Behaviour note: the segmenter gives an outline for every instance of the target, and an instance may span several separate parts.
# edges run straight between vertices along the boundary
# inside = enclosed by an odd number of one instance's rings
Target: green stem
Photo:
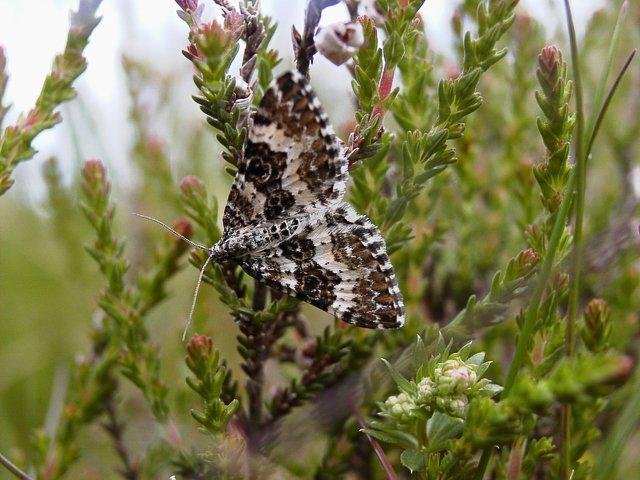
[[[569,302],[565,333],[565,353],[567,357],[572,357],[574,353],[575,338],[575,327],[578,310],[580,287],[580,274],[584,248],[583,232],[586,184],[586,158],[583,154],[583,145],[584,117],[578,48],[571,10],[568,0],[564,0],[571,51],[573,76],[575,87],[576,109],[576,134],[574,138],[575,167],[577,180],[574,233],[573,238],[573,249],[571,263],[571,282],[569,294]],[[560,475],[563,480],[570,480],[572,468],[571,449],[571,405],[565,404],[561,410],[561,432]]]
[[[525,359],[535,324],[535,320],[545,286],[550,277],[556,252],[568,214],[576,179],[575,169],[571,174],[564,191],[562,202],[555,220],[551,237],[535,289],[532,295],[531,303],[527,311],[520,336],[516,347],[516,351],[506,379],[504,395],[508,394]],[[609,105],[622,78],[626,72],[636,52],[634,50],[628,57],[609,92],[598,114],[586,148],[586,157],[590,154],[595,137]]]
[[[593,130],[589,130],[590,133],[585,152],[586,158],[589,158],[592,148],[594,142],[602,122],[615,93],[621,81],[629,67],[637,52],[635,48],[627,57],[621,69],[615,79],[613,84],[604,100],[602,105],[596,115]]]
[[[475,480],[483,480],[487,468],[489,464],[490,459],[492,455],[493,447],[486,447],[483,451],[480,459],[478,465],[476,472]]]
[[[583,233],[586,190],[587,162],[595,137],[610,101],[635,52],[630,55],[606,98],[600,107],[608,75],[613,63],[619,42],[621,28],[627,9],[627,2],[624,2],[620,10],[610,45],[606,67],[603,71],[596,91],[594,109],[590,119],[586,137],[584,130],[584,117],[578,49],[572,15],[568,0],[564,0],[571,49],[572,63],[576,97],[576,113],[575,162],[577,173],[577,183],[573,251],[571,269],[571,280],[565,338],[565,352],[568,357],[573,356],[575,348],[575,326],[578,313],[581,269],[584,252],[584,237]],[[571,405],[563,405],[561,412],[561,437],[560,467],[561,478],[567,480],[571,478]]]
[[[570,357],[574,352],[574,334],[579,298],[579,279],[584,248],[583,230],[585,203],[586,179],[586,157],[583,153],[584,141],[583,137],[584,127],[584,118],[581,81],[577,43],[571,11],[568,0],[564,0],[571,48],[572,66],[575,87],[576,109],[576,134],[574,142],[575,147],[575,167],[577,175],[575,218],[573,241],[574,246],[571,267],[571,282],[569,298],[569,308],[565,336],[565,345],[566,355]]]
[[[576,109],[576,135],[574,139],[575,166],[577,181],[573,243],[573,249],[571,263],[571,282],[569,294],[569,302],[565,333],[565,353],[567,357],[572,357],[574,353],[575,337],[575,327],[578,311],[580,288],[580,277],[582,260],[584,252],[584,244],[583,233],[586,186],[586,157],[583,153],[584,117],[578,48],[571,10],[568,0],[564,0],[571,51],[573,76],[575,87]],[[572,470],[571,447],[571,406],[567,404],[561,408],[561,433],[560,474],[562,479],[570,480]]]
[[[544,260],[532,296],[530,305],[527,310],[520,335],[516,346],[516,350],[505,383],[504,397],[508,394],[525,360],[534,331],[537,315],[543,295],[553,269],[555,258],[566,222],[572,201],[572,193],[574,189],[576,180],[575,168],[571,173],[563,193],[563,199],[557,214]]]

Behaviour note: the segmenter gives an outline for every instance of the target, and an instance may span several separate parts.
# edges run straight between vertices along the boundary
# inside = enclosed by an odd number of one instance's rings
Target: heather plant
[[[423,20],[431,6],[422,0],[308,0],[304,18],[296,19],[288,49],[273,44],[279,26],[255,0],[176,0],[187,38],[172,54],[191,68],[195,93],[191,99],[176,95],[175,78],[127,51],[122,58],[133,134],[129,156],[134,185],[125,189],[117,168],[97,159],[86,159],[67,185],[58,158],[44,161],[46,218],[14,196],[14,169],[37,154],[33,145],[39,133],[60,123],[59,104],[75,97],[73,83],[87,65],[81,54],[98,24],[99,1],[81,0],[71,19],[66,47],[56,59],[33,109],[3,130],[0,142],[0,185],[2,221],[1,249],[0,288],[8,300],[2,315],[2,358],[12,362],[19,340],[71,365],[61,372],[48,366],[35,376],[15,365],[14,383],[0,381],[0,427],[0,462],[15,478],[48,480],[65,478],[184,479],[239,478],[597,479],[634,477],[639,471],[640,374],[636,368],[640,277],[638,225],[639,71],[633,59],[640,21],[638,4],[612,2],[592,16],[584,38],[576,39],[569,1],[563,2],[567,32],[554,38],[514,0],[467,0],[457,3],[452,19],[454,61],[431,48]],[[329,80],[314,73],[324,55],[338,80],[340,68],[350,77],[351,92],[335,102],[352,103],[351,121],[335,125],[350,165],[349,201],[380,227],[407,305],[407,323],[399,330],[368,330],[347,325],[249,276],[235,262],[209,263],[206,254],[183,240],[212,245],[222,237],[220,213],[245,148],[250,115],[273,79],[289,65],[318,85]],[[156,119],[175,102],[202,111],[200,124],[161,137]],[[4,50],[0,50],[0,124],[9,108],[3,94],[9,79]],[[45,281],[21,290],[13,278],[36,269]],[[343,8],[349,20],[331,24],[321,21],[328,7]],[[174,235],[132,214],[132,210],[170,222]],[[203,286],[185,325],[198,268]],[[70,334],[58,351],[44,352],[42,347]],[[37,248],[18,234],[39,232]],[[32,324],[29,315],[46,318],[52,328]],[[330,114],[333,102],[320,96]],[[204,3],[217,5],[213,17]]]

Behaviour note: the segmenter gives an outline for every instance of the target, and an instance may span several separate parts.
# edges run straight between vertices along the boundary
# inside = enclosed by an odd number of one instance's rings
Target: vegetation
[[[216,1],[220,15],[209,21],[200,0],[175,0],[188,33],[183,53],[193,70],[194,100],[178,97],[175,81],[144,59],[123,56],[134,133],[128,166],[136,184],[126,186],[121,172],[98,159],[84,159],[68,184],[55,157],[42,163],[47,192],[43,207],[26,202],[13,175],[21,163],[39,158],[33,144],[39,134],[62,121],[58,106],[76,95],[72,84],[87,66],[82,54],[98,22],[99,0],[79,0],[63,53],[56,57],[33,109],[2,129],[0,144],[0,334],[4,376],[0,383],[0,443],[0,464],[16,478],[49,480],[68,478],[180,479],[243,478],[593,479],[632,478],[639,473],[640,374],[637,367],[640,300],[639,171],[635,161],[640,145],[640,72],[631,47],[639,43],[640,5],[611,2],[591,18],[585,38],[576,39],[568,0],[564,2],[567,31],[555,39],[514,0],[463,0],[452,19],[457,63],[431,50],[421,19],[430,12],[425,0],[309,0],[305,17],[292,32],[294,57],[271,44],[279,25],[261,12],[258,0]],[[386,240],[407,306],[408,323],[398,331],[370,331],[348,326],[249,277],[235,263],[207,264],[187,341],[180,342],[194,280],[207,255],[128,212],[137,211],[171,221],[175,232],[208,246],[222,237],[220,212],[245,144],[247,115],[284,64],[293,64],[316,85],[314,60],[329,49],[314,42],[324,8],[340,4],[350,14],[354,35],[333,60],[352,55],[344,68],[351,77],[352,96],[335,101],[354,104],[352,121],[335,126],[350,161],[349,201],[378,225]],[[159,141],[161,110],[174,103],[200,108],[208,125],[174,129],[170,137]],[[8,77],[4,50],[0,50],[0,124],[9,108],[2,100]]]

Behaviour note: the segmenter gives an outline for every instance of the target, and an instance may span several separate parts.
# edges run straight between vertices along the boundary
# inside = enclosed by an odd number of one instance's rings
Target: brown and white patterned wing
[[[344,195],[348,173],[348,164],[341,147],[316,96],[305,78],[297,72],[287,72],[278,78],[266,92],[251,120],[243,159],[238,166],[238,171],[225,208],[223,220],[226,235],[236,230],[261,222],[303,214],[338,203]]]
[[[334,315],[340,319],[360,327],[385,329],[402,327],[404,320],[404,305],[392,265],[386,252],[385,243],[378,230],[365,216],[358,214],[349,204],[341,203],[336,208],[326,211],[319,225],[312,227],[280,244],[274,249],[244,256],[238,259],[241,266],[250,275],[265,282],[273,288],[287,292],[294,296]]]

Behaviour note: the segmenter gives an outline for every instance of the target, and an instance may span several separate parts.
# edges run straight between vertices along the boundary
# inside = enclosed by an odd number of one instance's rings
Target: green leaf
[[[426,361],[427,357],[427,349],[421,336],[416,334],[416,340],[414,348],[414,367],[416,369]]]
[[[363,432],[383,442],[403,447],[414,448],[418,448],[419,444],[417,439],[410,434],[399,430],[391,430],[389,425],[384,426],[388,429],[384,431],[371,428],[360,430]]]
[[[478,366],[483,362],[485,357],[485,353],[484,352],[480,352],[473,355],[466,360],[465,363],[470,364],[472,364]]]
[[[409,395],[415,395],[417,391],[416,385],[411,382],[403,377],[386,359],[382,358],[382,362],[386,365],[393,379],[397,385],[400,390]]]
[[[429,440],[429,451],[437,451],[443,449],[445,446],[445,442],[457,436],[462,432],[464,420],[458,418],[454,418],[440,412],[435,412],[433,416],[427,421],[427,436]]]
[[[411,473],[413,473],[424,468],[425,462],[424,455],[420,451],[413,449],[408,449],[403,451],[400,458],[403,466],[410,470]]]

